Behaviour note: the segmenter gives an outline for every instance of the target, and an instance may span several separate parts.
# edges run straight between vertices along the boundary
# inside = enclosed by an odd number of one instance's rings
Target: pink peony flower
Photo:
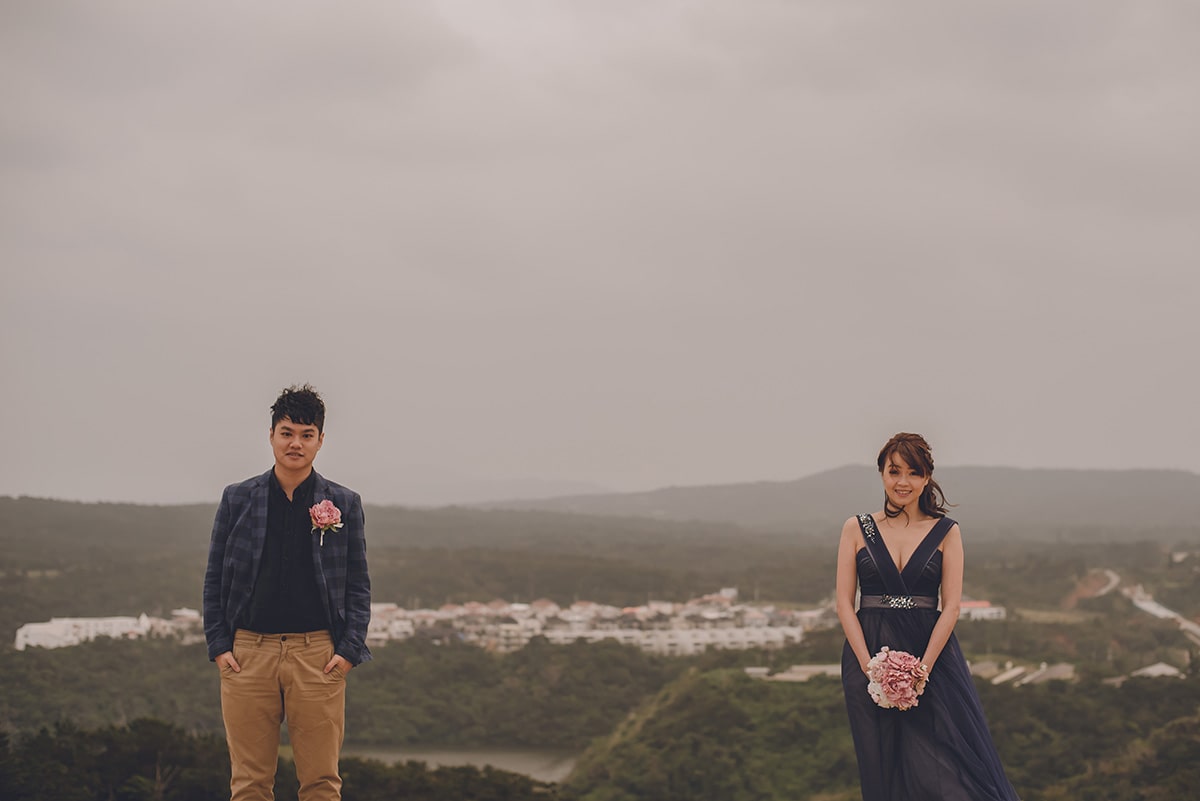
[[[882,708],[894,708],[905,710],[918,705],[918,696],[922,694],[927,682],[926,670],[918,658],[904,651],[895,651],[885,646],[868,663],[868,691],[875,703]]]
[[[313,525],[312,532],[321,531],[320,544],[323,547],[323,536],[328,531],[338,531],[343,525],[341,518],[341,512],[330,500],[326,499],[310,508],[310,518]]]

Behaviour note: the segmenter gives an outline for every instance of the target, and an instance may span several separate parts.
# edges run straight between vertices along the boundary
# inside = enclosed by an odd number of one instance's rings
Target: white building
[[[58,648],[77,645],[101,637],[133,639],[146,636],[151,630],[151,619],[144,613],[137,618],[125,616],[96,618],[52,618],[47,622],[26,624],[17,629],[14,646],[20,652],[28,647]]]
[[[550,643],[563,645],[582,640],[588,642],[611,640],[638,647],[650,653],[673,656],[698,654],[713,649],[781,648],[802,641],[803,629],[796,627],[738,627],[734,628],[698,628],[577,630],[560,628],[547,630],[544,634]]]
[[[1130,675],[1136,677],[1149,677],[1158,678],[1163,677],[1180,678],[1184,678],[1184,674],[1178,669],[1171,665],[1162,662],[1158,662],[1134,671]]]
[[[1029,684],[1039,684],[1053,680],[1073,681],[1076,677],[1076,671],[1074,665],[1067,663],[1057,663],[1052,665],[1042,662],[1036,670],[1029,671],[1013,681],[1013,686],[1023,686]]]
[[[396,603],[371,603],[371,616],[368,626],[366,638],[368,646],[376,646],[381,645],[391,640],[403,640],[412,636],[415,630],[415,621],[406,615],[406,610],[400,609]]]
[[[988,601],[983,600],[979,601],[962,601],[960,605],[959,620],[988,620],[993,621],[1006,619],[1006,608],[1002,606],[994,606]]]

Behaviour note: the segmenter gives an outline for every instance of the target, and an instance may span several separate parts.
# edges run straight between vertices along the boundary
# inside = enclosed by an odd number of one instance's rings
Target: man
[[[311,466],[323,443],[325,403],[310,385],[285,389],[272,407],[270,441],[276,462],[269,472],[225,488],[215,519],[203,591],[204,624],[209,657],[220,668],[222,709],[232,767],[231,794],[232,801],[268,801],[272,799],[282,720],[286,717],[302,801],[340,799],[339,757],[344,731],[345,678],[352,667],[370,659],[365,640],[370,614],[370,585],[366,563],[363,508],[359,494],[319,476]]]

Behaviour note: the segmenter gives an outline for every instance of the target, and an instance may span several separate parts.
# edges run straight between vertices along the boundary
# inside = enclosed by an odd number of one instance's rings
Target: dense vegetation
[[[10,801],[218,801],[229,798],[229,765],[224,741],[216,736],[191,734],[159,721],[142,719],[123,725],[84,731],[66,722],[16,741],[0,733],[0,798]],[[390,767],[376,761],[348,758],[341,761],[344,797],[360,801],[525,801],[532,799],[551,801],[558,796],[553,787],[527,777],[490,768],[446,767],[431,770],[416,761]],[[275,785],[276,798],[284,801],[297,798],[298,784],[292,762],[281,759]]]
[[[1004,621],[960,622],[955,631],[966,654],[975,661],[992,660],[1002,664],[1010,660],[1032,664],[1066,662],[1074,664],[1081,676],[1100,679],[1128,673],[1156,662],[1166,662],[1182,668],[1189,663],[1196,648],[1184,638],[1174,623],[1153,618],[1133,608],[1130,603],[1118,595],[1081,605],[1080,612],[1063,618],[1078,621],[1033,622],[1016,617]],[[1112,611],[1095,611],[1096,607],[1110,606],[1117,607]]]
[[[802,684],[753,681],[736,669],[687,670],[625,718],[612,735],[595,741],[566,785],[558,788],[494,769],[454,768],[428,769],[416,762],[392,767],[353,758],[343,760],[346,796],[357,799],[495,799],[559,798],[583,801],[710,801],[775,798],[850,801],[856,797],[856,769],[837,680],[816,678]],[[1172,801],[1188,797],[1200,780],[1200,677],[1183,680],[1132,680],[1117,688],[1092,682],[1015,687],[978,684],[996,741],[1011,778],[1026,801]],[[68,721],[18,736],[0,735],[0,797],[7,799],[173,799],[197,801],[227,797],[228,770],[223,741],[217,735],[188,733],[167,723],[145,719],[84,731]],[[290,762],[282,759],[277,789],[279,799],[295,798],[295,774]]]
[[[858,798],[856,765],[838,680],[817,678],[801,684],[766,682],[748,678],[737,671],[721,670],[702,673],[693,671],[667,687],[622,724],[611,737],[593,746],[580,761],[566,788],[583,801],[708,801],[747,801],[768,798],[849,800]],[[1058,682],[1026,687],[979,685],[993,734],[1011,779],[1025,801],[1168,801],[1192,797],[1200,781],[1200,677],[1186,680],[1131,680],[1119,689],[1091,681],[1074,684]]]
[[[737,801],[772,798],[805,799],[852,788],[857,772],[839,681],[817,679],[799,685],[750,680],[739,671],[725,670],[704,673],[694,671],[667,687],[605,741],[594,746],[582,758],[568,785],[584,801],[632,801],[639,798],[660,801]]]
[[[427,743],[581,747],[591,739],[611,731],[625,713],[662,686],[679,670],[678,665],[614,643],[582,644],[560,647],[539,640],[518,652],[497,657],[470,645],[437,646],[421,641],[380,650],[379,657],[366,668],[348,696],[348,735],[356,742],[376,744]]]
[[[376,650],[374,660],[351,673],[347,704],[347,743],[359,745],[398,745],[411,744],[582,747],[593,738],[608,734],[623,716],[688,668],[764,664],[782,669],[793,662],[834,659],[840,644],[830,631],[803,646],[780,652],[716,652],[692,659],[665,659],[610,642],[554,647],[539,639],[514,654],[496,655],[473,646],[416,639]],[[0,695],[0,730],[24,734],[66,719],[90,729],[144,717],[157,718],[195,732],[220,732],[219,678],[202,645],[182,646],[168,640],[120,642],[104,639],[71,648],[0,652],[0,672],[23,677]]]
[[[749,681],[740,667],[838,661],[840,631],[811,632],[802,645],[779,652],[720,652],[687,659],[658,658],[609,643],[553,647],[540,640],[509,656],[421,638],[376,649],[376,660],[351,675],[347,743],[589,748],[568,788],[551,789],[508,774],[347,761],[347,790],[357,798],[584,798],[590,801],[632,799],[853,798],[854,763],[837,684],[819,679],[802,685]],[[10,644],[17,625],[54,616],[163,613],[177,606],[197,607],[212,506],[152,507],[0,498],[0,514],[22,523],[0,534],[0,669],[12,677],[0,699],[0,797],[219,799],[227,781],[218,704],[218,678],[201,645],[183,646],[172,640],[99,641],[68,649],[15,652]],[[1190,645],[1173,626],[1136,611],[1120,593],[1089,599],[1099,569],[1116,569],[1125,583],[1142,583],[1162,602],[1188,615],[1200,615],[1200,558],[1172,558],[1171,552],[1196,549],[1192,531],[1141,541],[1078,541],[1077,532],[1021,531],[1019,540],[968,534],[966,593],[1008,606],[1008,621],[959,624],[958,636],[972,660],[1076,663],[1082,682],[1016,688],[979,685],[1002,754],[1025,801],[1157,801],[1190,796],[1179,788],[1199,786],[1200,700],[1196,680],[1129,681],[1119,690],[1098,682],[1156,661],[1195,667]],[[589,517],[549,512],[368,508],[374,598],[411,606],[470,600],[588,599],[622,605],[658,598],[677,601],[723,586],[738,586],[746,597],[800,604],[818,603],[832,591],[834,546],[827,531],[815,538],[747,531],[723,524]],[[281,778],[284,799],[294,778],[286,763]]]
[[[839,629],[811,632],[802,645],[783,650],[711,652],[695,658],[661,658],[609,642],[554,647],[539,639],[514,654],[496,655],[462,643],[436,644],[422,637],[376,649],[374,660],[352,674],[348,703],[348,742],[359,745],[507,745],[581,747],[593,738],[610,733],[624,715],[686,670],[763,665],[778,669],[797,663],[831,663],[840,660],[842,638]],[[21,678],[0,695],[0,731],[29,732],[67,718],[90,729],[150,716],[198,732],[220,732],[218,676],[201,645],[182,646],[171,640],[117,641],[103,639],[76,647],[50,650],[0,651],[0,672]],[[965,651],[976,659],[1076,662],[1085,677],[1113,676],[1161,659],[1182,666],[1190,657],[1173,625],[1124,613],[1075,624],[1011,621],[960,624],[958,632]]]

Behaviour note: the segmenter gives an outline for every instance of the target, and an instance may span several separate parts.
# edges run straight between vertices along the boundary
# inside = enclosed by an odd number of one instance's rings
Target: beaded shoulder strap
[[[874,520],[873,516],[869,514],[858,514],[857,519],[865,539],[869,545],[873,545],[879,536],[877,525]]]
[[[907,595],[908,591],[906,582],[889,553],[886,553],[886,547],[873,516],[869,514],[859,514],[857,518],[866,543],[866,548],[879,575],[888,593],[895,595]],[[881,548],[885,549],[886,556],[877,551]]]
[[[860,514],[856,516],[866,544],[866,550],[877,572],[886,586],[893,583],[893,578],[891,574],[896,572],[890,558],[884,565],[875,550],[883,545],[881,536],[873,516],[869,514]],[[891,572],[887,569],[891,567]]]

